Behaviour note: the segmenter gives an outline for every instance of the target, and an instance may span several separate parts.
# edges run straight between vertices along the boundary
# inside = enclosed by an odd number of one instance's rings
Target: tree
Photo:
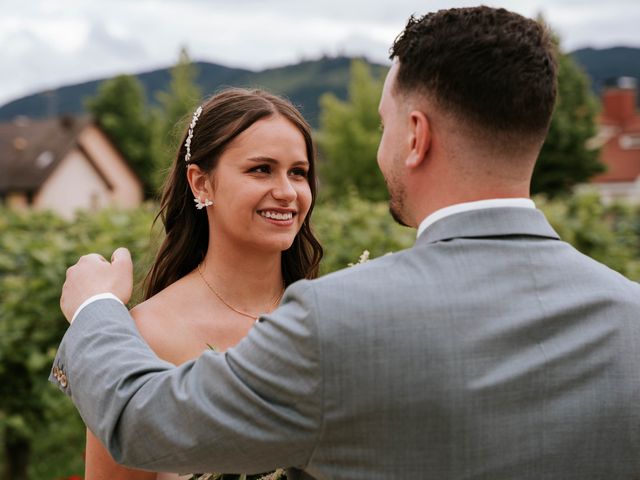
[[[179,146],[180,136],[186,126],[190,122],[192,114],[202,97],[202,92],[195,81],[198,72],[196,66],[192,64],[187,52],[183,47],[180,52],[178,63],[170,71],[171,78],[169,91],[156,93],[159,107],[153,110],[153,132],[152,147],[154,159],[154,183],[158,188],[162,183],[171,165]]]
[[[350,186],[354,186],[361,197],[372,200],[382,200],[388,197],[385,182],[377,166],[376,155],[380,137],[380,122],[377,109],[382,89],[383,80],[373,77],[367,64],[361,60],[353,60],[351,67],[351,74],[347,101],[342,101],[329,92],[321,97],[320,129],[318,133],[318,141],[322,155],[319,165],[320,179],[330,192],[332,197],[343,197],[348,191]]]
[[[532,193],[543,193],[551,197],[569,193],[574,185],[588,180],[593,176],[605,170],[604,166],[598,161],[599,151],[588,147],[588,140],[594,137],[597,131],[597,122],[598,104],[591,91],[587,76],[568,54],[558,54],[558,98],[548,134],[535,168],[532,183]]]
[[[150,146],[151,134],[150,117],[146,105],[146,97],[144,87],[138,79],[129,75],[121,75],[105,81],[100,84],[97,95],[87,101],[87,107],[104,130],[130,162],[133,168],[143,182],[147,196],[151,195],[153,186],[153,164]]]

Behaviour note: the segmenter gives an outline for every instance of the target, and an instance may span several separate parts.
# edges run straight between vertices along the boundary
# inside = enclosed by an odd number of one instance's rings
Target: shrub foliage
[[[67,268],[86,252],[97,252],[108,258],[117,246],[126,246],[131,250],[136,266],[135,272],[138,286],[152,259],[156,243],[150,231],[156,205],[146,205],[138,209],[127,211],[110,210],[95,214],[82,214],[70,223],[47,213],[19,213],[9,210],[0,210],[0,442],[4,455],[0,455],[5,479],[38,478],[56,478],[83,473],[84,428],[71,402],[46,381],[55,353],[67,326],[59,308],[59,296]],[[537,202],[561,236],[580,250],[635,280],[640,280],[640,209],[622,205],[604,206],[595,195],[585,194],[560,201],[538,198]],[[365,249],[374,257],[412,246],[416,231],[396,225],[388,214],[386,203],[365,201],[352,191],[339,201],[322,201],[315,210],[313,225],[325,247],[326,255],[322,265],[323,274],[354,263]]]

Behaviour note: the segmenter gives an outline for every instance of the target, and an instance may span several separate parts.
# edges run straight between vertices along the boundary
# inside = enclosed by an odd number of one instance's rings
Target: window
[[[43,152],[36,158],[36,164],[38,168],[43,169],[47,167],[52,163],[54,159],[54,155],[51,151],[47,150]]]
[[[625,150],[640,149],[640,134],[625,134],[620,137],[619,142],[620,147]]]

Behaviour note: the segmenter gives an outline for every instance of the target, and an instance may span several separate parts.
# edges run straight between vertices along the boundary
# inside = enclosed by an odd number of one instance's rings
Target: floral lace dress
[[[193,474],[189,480],[287,480],[285,469],[278,469],[275,471],[270,473],[254,474],[249,475],[245,474],[216,474],[212,473],[202,474]]]

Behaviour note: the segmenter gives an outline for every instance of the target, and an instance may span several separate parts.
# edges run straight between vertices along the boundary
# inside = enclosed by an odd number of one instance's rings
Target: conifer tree
[[[150,117],[146,105],[146,95],[143,85],[136,77],[128,75],[120,75],[101,83],[96,96],[87,100],[86,104],[89,111],[129,162],[142,181],[147,195],[152,194],[154,165],[150,148],[151,132]]]
[[[321,97],[320,129],[318,133],[318,141],[321,153],[319,165],[320,180],[323,187],[333,197],[345,195],[353,187],[363,199],[382,200],[388,196],[384,180],[377,166],[376,157],[380,136],[380,121],[378,113],[378,104],[382,90],[383,80],[374,77],[366,63],[361,60],[353,60],[351,67],[351,77],[348,90],[348,99],[344,102],[329,92]]]
[[[591,90],[588,76],[573,60],[568,53],[558,53],[558,96],[549,131],[535,167],[531,189],[532,193],[542,193],[552,197],[571,193],[573,185],[587,181],[605,169],[599,159],[599,149],[590,148],[588,140],[596,136],[597,130],[597,117],[599,105]]]
[[[194,110],[202,99],[202,92],[196,82],[198,71],[197,67],[192,63],[187,51],[183,48],[180,52],[179,59],[176,65],[172,68],[170,73],[171,77],[169,90],[156,93],[158,105],[152,112],[153,120],[153,129],[152,148],[154,160],[154,184],[159,188],[162,184],[178,150],[181,135],[190,121]]]

